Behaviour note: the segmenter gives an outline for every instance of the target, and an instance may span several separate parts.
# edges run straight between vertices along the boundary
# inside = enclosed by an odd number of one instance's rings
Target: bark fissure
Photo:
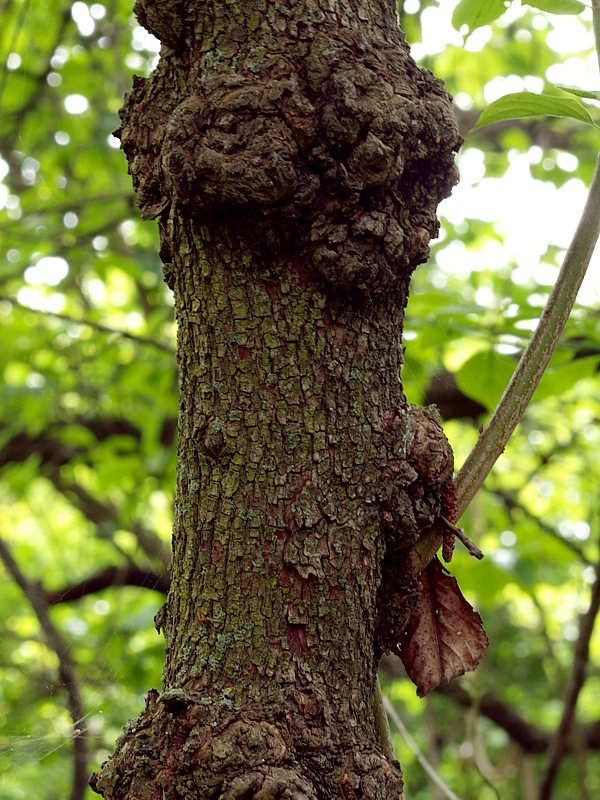
[[[411,271],[427,257],[429,239],[437,233],[436,206],[455,181],[453,154],[460,142],[448,97],[439,81],[413,64],[388,2],[229,3],[221,5],[137,1],[138,18],[164,42],[160,65],[148,80],[137,79],[123,109],[120,134],[144,218],[158,218],[165,275],[175,294],[180,376],[178,479],[173,540],[173,572],[168,601],[157,621],[167,642],[163,693],[150,693],[146,710],[121,738],[116,753],[92,782],[106,798],[393,798],[403,792],[399,767],[385,757],[376,729],[373,700],[378,655],[397,644],[419,590],[413,548],[439,517],[452,473],[452,455],[434,412],[407,407],[400,380],[403,317]]]

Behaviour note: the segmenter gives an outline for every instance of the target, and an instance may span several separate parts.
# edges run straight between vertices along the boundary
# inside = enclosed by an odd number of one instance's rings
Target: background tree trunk
[[[403,315],[411,272],[427,256],[429,239],[437,233],[435,209],[455,181],[453,154],[460,142],[448,97],[438,80],[415,66],[396,21],[394,4],[385,0],[199,3],[137,1],[138,19],[164,43],[160,64],[149,80],[137,79],[125,102],[120,133],[144,219],[158,218],[165,275],[175,295],[180,375],[179,458],[172,583],[167,604],[157,620],[168,642],[163,693],[149,692],[146,711],[126,729],[112,758],[92,780],[94,789],[110,800],[237,797],[390,798],[402,795],[401,772],[384,754],[375,725],[373,701],[378,655],[398,641],[418,589],[404,567],[410,550],[435,521],[452,469],[452,454],[433,413],[407,407],[400,380]]]

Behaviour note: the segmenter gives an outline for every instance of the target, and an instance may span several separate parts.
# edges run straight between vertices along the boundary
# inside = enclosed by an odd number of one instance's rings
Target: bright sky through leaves
[[[513,279],[523,283],[531,273],[541,285],[551,285],[556,271],[553,266],[539,264],[549,244],[563,250],[568,247],[585,201],[587,190],[581,180],[574,178],[557,187],[550,181],[535,180],[530,173],[530,166],[538,164],[552,169],[555,161],[534,145],[527,154],[514,152],[509,170],[501,179],[484,177],[483,159],[477,157],[478,150],[468,150],[460,160],[461,181],[451,196],[440,205],[440,214],[455,225],[470,219],[480,219],[494,223],[494,228],[503,238],[502,246],[490,239],[483,251],[468,253],[463,246],[443,248],[438,254],[438,264],[446,272],[457,274],[514,264],[517,273]],[[591,30],[576,17],[540,15],[538,24],[547,19],[551,27],[547,39],[549,47],[561,54],[573,53],[573,57],[551,68],[547,77],[554,82],[586,88],[598,88],[596,56],[586,57],[594,42]],[[450,24],[456,1],[424,9],[421,17],[423,34],[421,42],[411,46],[415,59],[443,51],[448,45],[462,46],[469,52],[482,51],[491,37],[491,27],[484,26],[465,39]],[[487,103],[503,95],[524,90],[542,92],[543,82],[538,76],[525,80],[514,75],[500,75],[484,88]],[[600,253],[597,249],[579,295],[579,301],[586,305],[596,302],[600,294]],[[503,17],[502,24],[513,22],[526,12],[516,3]],[[558,165],[567,171],[577,169],[576,156]],[[556,121],[548,119],[548,126]],[[587,11],[582,17],[589,19]]]

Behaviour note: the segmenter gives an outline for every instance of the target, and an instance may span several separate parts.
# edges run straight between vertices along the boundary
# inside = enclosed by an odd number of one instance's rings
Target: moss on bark
[[[180,375],[179,458],[171,592],[160,622],[168,642],[163,694],[150,693],[145,711],[123,736],[113,757],[92,782],[106,798],[228,798],[241,797],[398,798],[402,790],[400,767],[384,757],[375,726],[373,702],[377,657],[401,632],[415,589],[406,554],[433,524],[452,471],[452,456],[434,415],[407,407],[400,382],[403,314],[411,271],[426,257],[428,240],[437,232],[436,206],[455,180],[453,153],[460,144],[448,97],[439,82],[412,62],[390,3],[377,0],[331,3],[315,0],[286,4],[137,2],[138,16],[165,43],[159,67],[148,80],[137,80],[123,110],[121,135],[143,217],[158,218],[165,275],[175,294]]]

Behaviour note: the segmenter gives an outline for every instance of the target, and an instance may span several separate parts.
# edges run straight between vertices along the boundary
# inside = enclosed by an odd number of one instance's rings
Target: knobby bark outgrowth
[[[91,780],[96,791],[113,800],[169,800],[177,798],[398,798],[403,793],[400,766],[385,757],[375,726],[373,700],[378,656],[398,641],[419,591],[408,554],[441,513],[453,470],[452,453],[433,411],[407,407],[400,380],[403,317],[411,271],[428,256],[428,242],[438,231],[435,209],[457,180],[453,156],[460,143],[449,96],[438,79],[415,66],[398,25],[393,0],[232,0],[228,3],[138,0],[135,9],[140,22],[163,42],[160,63],[149,79],[136,78],[122,111],[121,136],[143,219],[158,219],[165,276],[175,296],[180,376],[179,455],[171,590],[157,621],[167,640],[163,692],[150,691],[144,713],[126,728],[113,756]]]

